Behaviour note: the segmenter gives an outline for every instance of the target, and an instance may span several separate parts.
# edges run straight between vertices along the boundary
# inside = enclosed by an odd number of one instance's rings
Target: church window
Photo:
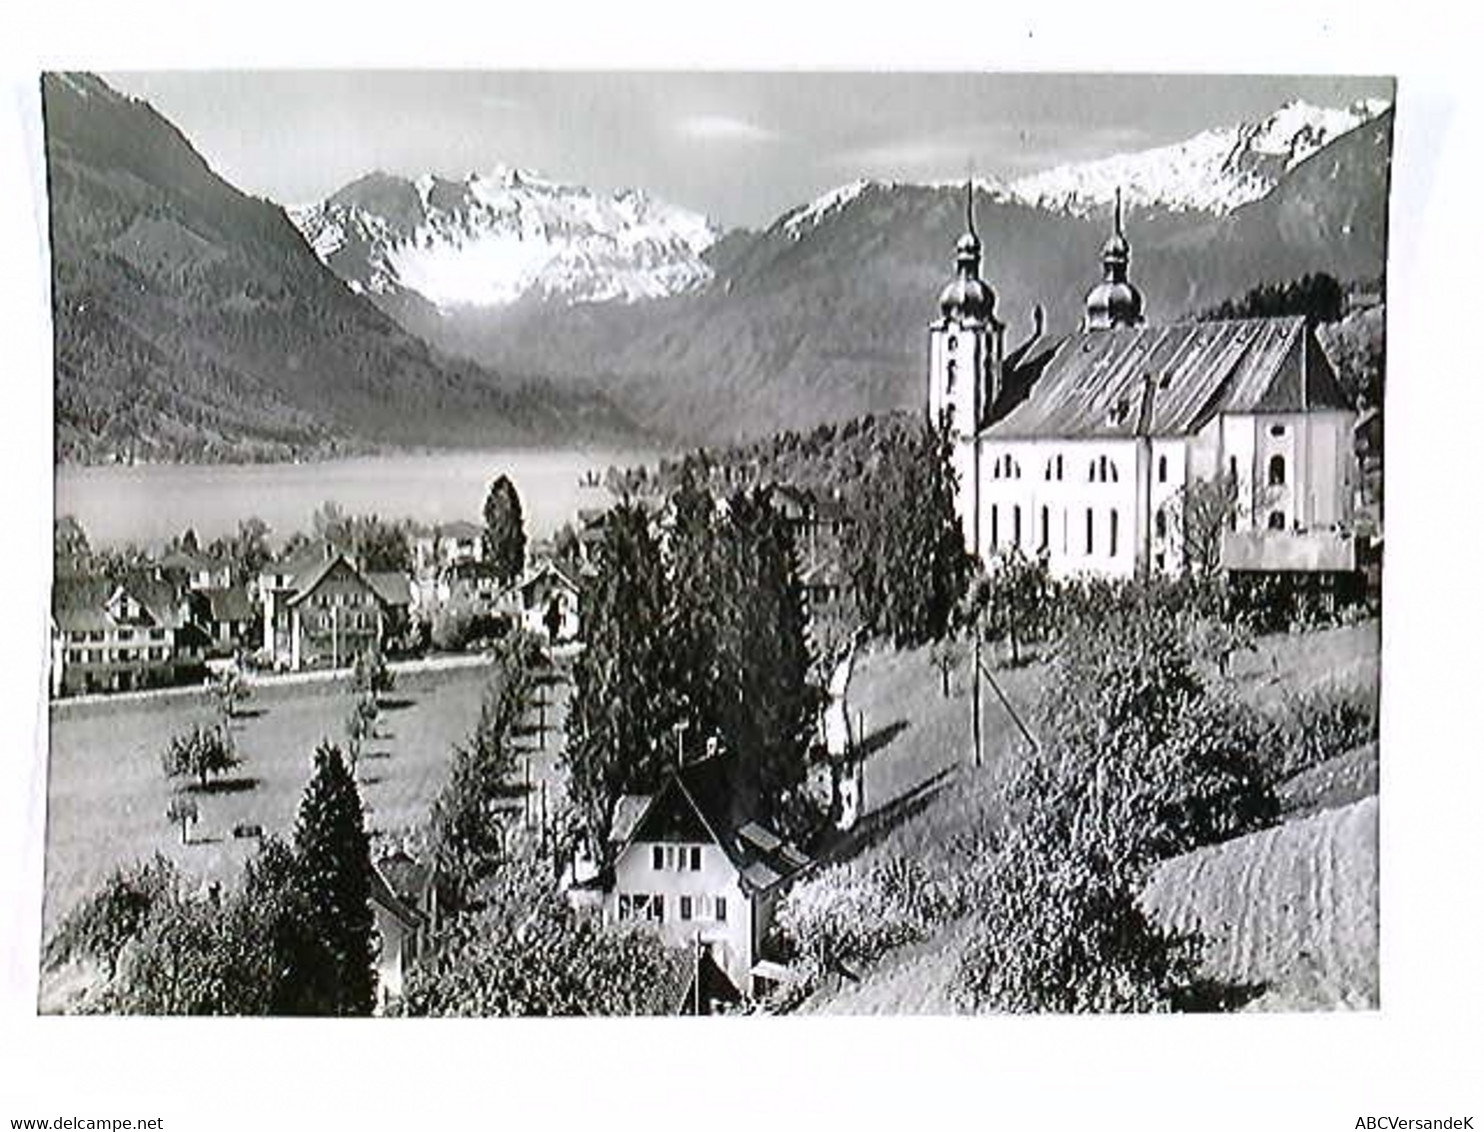
[[[1087,508],[1085,514],[1085,554],[1090,556],[1093,552],[1094,536],[1094,513],[1092,508]]]
[[[1156,512],[1155,516],[1154,527],[1156,538],[1162,539],[1166,537],[1167,533],[1167,522],[1166,513],[1162,510]]]
[[[1268,523],[1269,529],[1276,531],[1280,531],[1284,529],[1286,524],[1286,518],[1285,513],[1281,510],[1273,510],[1268,517]]]
[[[990,548],[991,552],[997,550],[998,546],[998,504],[991,505],[990,518]]]
[[[1049,524],[1049,508],[1043,505],[1040,510],[1040,537],[1038,548],[1043,551],[1048,550],[1050,541]]]
[[[1013,508],[1013,545],[1018,548],[1022,545],[1021,512],[1021,507],[1017,503]]]
[[[1166,455],[1161,455],[1158,460],[1157,472],[1158,482],[1163,483],[1167,482],[1168,476],[1168,461]]]
[[[1238,479],[1238,471],[1237,460],[1235,456],[1229,457],[1229,478],[1235,483]]]
[[[947,362],[946,371],[946,387],[948,392],[953,392],[956,386],[956,375],[957,367],[955,361],[951,360]]]
[[[1280,455],[1273,455],[1270,459],[1268,469],[1268,482],[1270,486],[1283,486],[1286,481],[1286,467],[1284,457]]]
[[[958,341],[956,336],[950,335],[947,340],[947,348],[950,353],[957,349]]]
[[[1270,427],[1270,435],[1275,438],[1283,437],[1286,433],[1286,427],[1282,424],[1275,424]]]
[[[1118,511],[1115,509],[1110,511],[1109,544],[1109,557],[1116,557],[1118,550]]]
[[[1087,479],[1089,483],[1097,481],[1097,462],[1095,460],[1089,462],[1089,467]]]

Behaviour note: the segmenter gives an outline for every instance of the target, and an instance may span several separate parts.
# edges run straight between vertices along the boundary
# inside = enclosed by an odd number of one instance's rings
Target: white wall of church
[[[1078,441],[1058,440],[980,441],[980,557],[987,562],[997,554],[1017,546],[1028,556],[1046,549],[1051,575],[1066,578],[1080,573],[1108,576],[1131,576],[1136,572],[1141,535],[1138,493],[1138,442],[1125,439]]]

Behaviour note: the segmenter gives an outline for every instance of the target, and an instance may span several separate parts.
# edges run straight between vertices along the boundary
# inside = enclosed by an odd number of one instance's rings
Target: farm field
[[[1247,1010],[1375,1009],[1379,1004],[1378,798],[1373,797],[1190,853],[1161,864],[1141,898],[1146,909],[1160,924],[1180,930],[1200,930],[1206,937],[1205,968],[1210,976],[1260,992]]]
[[[53,705],[51,712],[43,931],[49,934],[62,914],[117,867],[162,852],[191,876],[231,882],[256,846],[256,840],[233,838],[233,828],[241,823],[261,825],[266,833],[290,834],[301,793],[310,775],[313,749],[325,738],[342,743],[353,697],[347,680],[257,686],[232,728],[243,764],[204,793],[194,793],[201,815],[186,846],[164,815],[175,785],[163,776],[159,757],[172,736],[196,724],[216,721],[215,704],[206,693],[124,701]],[[365,745],[357,773],[371,831],[387,834],[424,822],[430,804],[443,782],[452,745],[465,738],[476,722],[487,672],[483,666],[400,674],[378,722],[378,737]],[[544,751],[530,735],[533,781],[555,781],[555,756],[560,740],[561,704],[547,710],[548,731]]]

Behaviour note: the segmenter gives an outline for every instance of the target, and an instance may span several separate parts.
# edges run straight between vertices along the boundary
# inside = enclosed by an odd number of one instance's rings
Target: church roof
[[[993,439],[1065,438],[1078,439],[1187,435],[1196,432],[1218,413],[1271,413],[1353,408],[1316,338],[1300,317],[1186,323],[1172,326],[1119,327],[1073,334],[1060,344],[1023,402],[985,431]]]

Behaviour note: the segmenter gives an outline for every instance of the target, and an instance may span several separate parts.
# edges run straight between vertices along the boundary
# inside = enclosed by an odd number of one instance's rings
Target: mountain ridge
[[[316,258],[281,208],[223,182],[176,127],[142,101],[121,95],[95,76],[47,74],[42,79],[53,268],[56,451],[58,462],[127,459],[283,459],[383,446],[544,443],[552,437],[627,433],[633,426],[606,398],[574,386],[561,389],[492,373],[468,359],[445,358],[346,286]]]

